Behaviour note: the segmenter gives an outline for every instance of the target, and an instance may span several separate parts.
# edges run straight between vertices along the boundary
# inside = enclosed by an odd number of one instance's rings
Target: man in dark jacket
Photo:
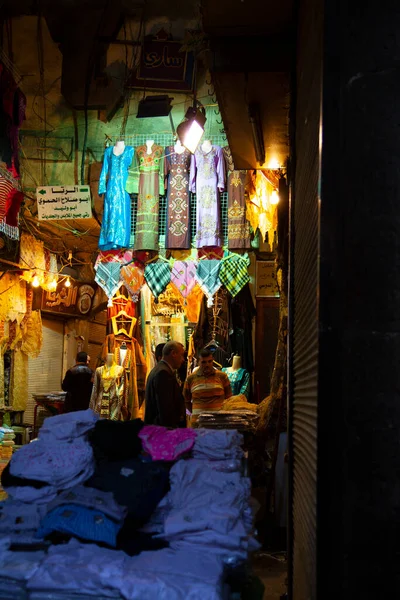
[[[145,424],[149,424],[159,425],[172,428],[186,427],[186,415],[184,399],[177,380],[175,371],[181,366],[184,360],[184,348],[181,343],[174,341],[169,341],[164,345],[162,358],[152,370],[148,377],[146,385],[146,393]]]
[[[79,352],[76,357],[76,364],[66,372],[62,385],[62,389],[67,392],[64,407],[65,412],[84,410],[88,409],[92,390],[93,380],[93,372],[88,366],[88,362],[89,358],[86,352]]]

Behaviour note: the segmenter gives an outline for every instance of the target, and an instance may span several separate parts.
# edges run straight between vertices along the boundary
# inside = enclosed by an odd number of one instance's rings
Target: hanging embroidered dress
[[[226,163],[227,173],[228,209],[228,249],[247,249],[251,247],[250,238],[250,226],[246,216],[245,187],[247,172],[244,170],[235,170],[232,155],[229,147],[227,145],[223,150]]]
[[[167,192],[167,211],[166,234],[165,247],[169,249],[185,249],[190,248],[190,223],[189,200],[189,178],[190,158],[191,154],[186,149],[181,153],[176,153],[173,146],[169,146],[165,148],[164,168],[165,180]]]
[[[134,148],[130,146],[126,146],[122,154],[116,156],[113,151],[115,147],[108,147],[105,151],[102,169],[99,182],[99,194],[105,194],[104,199],[104,206],[102,222],[98,246],[100,250],[108,250],[129,247],[130,236],[131,232],[131,202],[129,194],[125,191],[125,187],[128,175],[128,169],[132,161],[134,152]]]
[[[196,194],[196,247],[209,246],[221,246],[220,213],[219,192],[225,190],[225,163],[222,150],[219,146],[213,146],[209,152],[204,152],[201,145],[192,156],[190,171],[190,191]]]
[[[137,204],[137,214],[134,249],[137,250],[158,250],[159,246],[159,203],[160,183],[163,192],[163,163],[162,159],[163,151],[163,147],[153,144],[150,155],[147,152],[147,145],[137,147],[135,155],[136,166],[139,170],[139,190]]]

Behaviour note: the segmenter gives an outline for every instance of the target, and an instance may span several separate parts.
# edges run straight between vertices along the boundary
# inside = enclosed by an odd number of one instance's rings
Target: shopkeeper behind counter
[[[183,392],[187,409],[192,415],[191,425],[195,426],[200,413],[207,411],[208,412],[221,411],[224,401],[232,396],[232,392],[228,376],[224,373],[215,369],[213,365],[213,353],[208,349],[204,349],[200,352],[199,359],[199,369],[192,373],[186,380]]]

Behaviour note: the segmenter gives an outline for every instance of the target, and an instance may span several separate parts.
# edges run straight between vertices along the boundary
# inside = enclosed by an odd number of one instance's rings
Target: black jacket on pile
[[[77,364],[67,371],[62,384],[62,389],[67,392],[64,407],[65,412],[84,410],[88,409],[91,396],[93,381],[93,372],[86,364]]]
[[[186,427],[186,416],[184,399],[176,377],[167,363],[161,360],[152,370],[148,377],[146,385],[146,400],[145,417],[144,422],[148,425],[158,425],[171,428]]]

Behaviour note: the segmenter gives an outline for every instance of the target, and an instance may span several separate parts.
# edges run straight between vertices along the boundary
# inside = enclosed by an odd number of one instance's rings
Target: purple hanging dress
[[[209,152],[203,152],[201,145],[192,156],[190,172],[190,191],[196,194],[196,247],[199,248],[205,246],[221,246],[222,242],[221,238],[219,193],[225,190],[225,163],[221,147],[217,146],[213,146]]]

